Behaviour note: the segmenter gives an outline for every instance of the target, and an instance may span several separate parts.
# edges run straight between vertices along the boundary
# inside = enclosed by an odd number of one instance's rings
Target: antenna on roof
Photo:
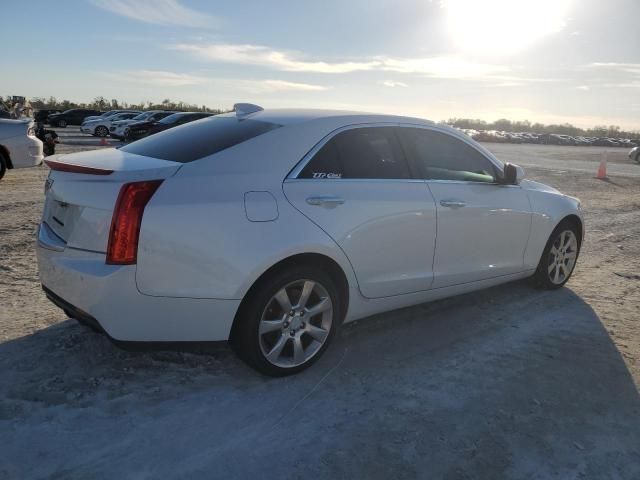
[[[248,103],[237,103],[233,106],[237,117],[244,117],[256,112],[264,110],[263,108],[257,105]]]

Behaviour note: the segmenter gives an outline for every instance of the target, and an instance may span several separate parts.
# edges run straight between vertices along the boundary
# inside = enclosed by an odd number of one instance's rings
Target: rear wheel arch
[[[273,276],[292,267],[303,265],[317,268],[328,273],[337,286],[341,302],[341,317],[343,320],[348,309],[349,299],[349,285],[347,276],[342,267],[333,259],[327,255],[315,253],[304,253],[290,256],[281,260],[270,267],[259,276],[253,283],[244,296],[236,313],[230,334],[229,340],[232,341],[241,317],[243,313],[243,306],[247,303],[254,293],[258,289]]]
[[[8,149],[4,146],[0,144],[0,155],[6,163],[5,165],[7,169],[13,169],[13,165],[10,157]]]

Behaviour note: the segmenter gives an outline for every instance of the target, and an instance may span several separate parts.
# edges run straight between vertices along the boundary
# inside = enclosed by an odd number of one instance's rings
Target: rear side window
[[[403,179],[410,178],[409,169],[395,134],[391,128],[385,127],[367,127],[347,130],[338,134],[326,143],[309,162],[300,173],[299,178],[320,178],[333,179],[337,178],[360,179]]]
[[[212,117],[167,130],[134,142],[120,149],[123,151],[145,156],[184,163],[190,162],[219,152],[280,127],[278,124],[247,119],[240,120],[235,117]]]
[[[459,139],[447,134],[426,129],[414,128],[399,128],[399,133],[405,151],[418,167],[424,179],[466,181],[492,183],[496,181],[496,169],[492,162],[478,151]]]

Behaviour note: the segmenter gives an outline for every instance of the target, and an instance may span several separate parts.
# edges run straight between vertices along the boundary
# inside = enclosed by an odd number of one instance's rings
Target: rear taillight
[[[106,263],[121,265],[135,264],[137,260],[138,243],[141,223],[145,207],[163,180],[146,181],[129,183],[122,186],[116,203],[111,225],[107,251]]]

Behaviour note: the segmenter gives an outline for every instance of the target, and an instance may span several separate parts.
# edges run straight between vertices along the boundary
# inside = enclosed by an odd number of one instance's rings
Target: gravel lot
[[[582,198],[587,222],[587,235],[574,277],[561,291],[537,291],[520,282],[369,318],[344,327],[323,359],[302,375],[281,379],[263,378],[240,363],[224,344],[188,353],[170,352],[132,353],[119,350],[103,337],[73,322],[47,301],[40,289],[34,251],[34,235],[42,208],[45,167],[10,171],[0,184],[0,479],[49,478],[79,479],[94,478],[398,478],[640,479],[640,215],[640,176],[614,176],[603,182],[571,166],[573,162],[598,162],[602,151],[577,147],[487,145],[505,160],[544,158],[544,168],[527,168],[527,176]],[[74,131],[68,128],[61,139],[85,145],[60,145],[59,153],[95,147],[96,139],[74,140]],[[609,152],[609,162],[635,169],[622,149]]]

